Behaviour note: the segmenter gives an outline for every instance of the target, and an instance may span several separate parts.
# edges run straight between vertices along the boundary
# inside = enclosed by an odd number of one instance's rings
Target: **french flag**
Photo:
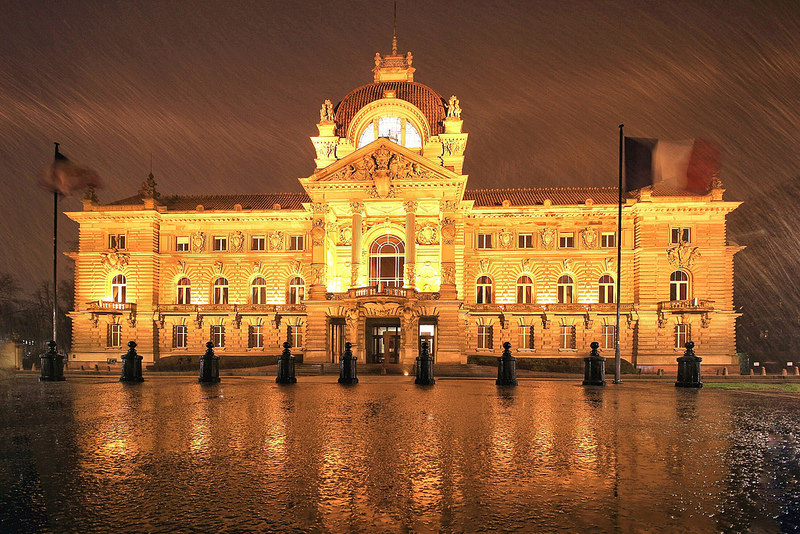
[[[696,139],[685,141],[663,141],[657,139],[624,137],[625,158],[625,191],[631,191],[654,185],[665,185],[675,187],[699,194],[706,194],[710,189],[714,175],[719,172],[721,156],[720,149],[715,143],[701,139]]]

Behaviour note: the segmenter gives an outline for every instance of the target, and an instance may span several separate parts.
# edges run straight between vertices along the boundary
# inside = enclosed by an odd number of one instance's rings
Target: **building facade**
[[[67,214],[80,225],[79,250],[71,255],[76,262],[72,364],[90,365],[118,357],[130,339],[147,362],[171,356],[202,354],[206,341],[213,341],[218,355],[276,354],[286,339],[305,362],[337,362],[348,340],[360,361],[411,364],[422,340],[429,342],[436,362],[465,363],[470,355],[500,355],[502,342],[509,341],[517,357],[585,357],[590,341],[598,341],[605,356],[614,356],[617,239],[622,244],[620,341],[622,357],[646,371],[672,368],[686,340],[693,340],[706,365],[735,367],[735,312],[733,306],[733,257],[738,248],[726,244],[726,217],[739,203],[725,201],[719,179],[705,196],[656,187],[633,192],[623,203],[622,235],[617,235],[617,190],[613,188],[556,188],[469,190],[462,169],[467,141],[457,97],[446,100],[429,87],[414,81],[413,57],[394,53],[375,56],[374,82],[357,88],[335,105],[326,100],[320,111],[319,135],[311,138],[316,154],[314,173],[300,180],[304,193],[163,197],[151,175],[136,196],[101,206],[91,194],[80,211]]]

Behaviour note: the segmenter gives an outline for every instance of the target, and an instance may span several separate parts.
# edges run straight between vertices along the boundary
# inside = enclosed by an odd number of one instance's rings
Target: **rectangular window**
[[[576,349],[576,327],[573,325],[561,325],[560,346],[561,349]]]
[[[602,325],[602,348],[607,349],[615,349],[615,325]]]
[[[574,248],[574,233],[559,233],[559,248]]]
[[[264,251],[266,242],[266,236],[263,235],[259,236],[251,236],[251,251]]]
[[[189,236],[176,236],[176,251],[181,252],[189,252]]]
[[[214,236],[213,239],[213,251],[227,251],[227,236]]]
[[[187,346],[188,330],[186,325],[174,325],[173,330],[173,348],[186,348]]]
[[[682,349],[689,340],[690,332],[690,325],[686,324],[675,324],[675,349]]]
[[[477,237],[478,237],[477,246],[478,249],[492,249],[492,234],[484,233],[479,233]]]
[[[294,235],[290,237],[290,244],[289,251],[300,251],[304,250],[304,236],[300,235]]]
[[[264,329],[263,325],[251,325],[249,328],[249,344],[248,344],[250,348],[264,348]]]
[[[534,350],[534,325],[520,325],[518,328],[518,337],[519,335],[518,345],[519,349]]]
[[[518,248],[523,249],[533,248],[533,234],[531,233],[518,234]]]
[[[303,344],[302,326],[298,326],[290,325],[288,328],[288,337],[292,348],[302,348]]]
[[[107,347],[120,347],[122,343],[122,325],[114,323],[108,325]]]
[[[687,243],[691,243],[691,228],[685,227],[679,228],[671,228],[671,244],[678,244],[682,242]]]
[[[117,249],[121,250],[126,249],[126,238],[125,234],[109,234],[109,249]]]
[[[225,329],[224,325],[211,325],[211,339],[215,347],[225,347]]]
[[[606,248],[616,248],[616,232],[601,232],[601,247]]]
[[[478,328],[477,349],[493,349],[493,326],[489,325],[479,325]]]

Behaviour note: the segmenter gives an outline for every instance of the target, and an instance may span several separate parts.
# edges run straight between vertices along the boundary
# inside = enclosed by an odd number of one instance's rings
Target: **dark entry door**
[[[369,357],[371,363],[398,363],[399,359],[400,339],[400,327],[393,325],[378,325],[371,328],[371,336],[372,340],[371,349]]]

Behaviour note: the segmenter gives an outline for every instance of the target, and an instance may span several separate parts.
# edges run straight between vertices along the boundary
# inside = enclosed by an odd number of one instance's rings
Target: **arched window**
[[[528,276],[523,274],[517,281],[516,290],[517,288],[517,298],[516,302],[519,304],[529,304],[533,302],[533,280]]]
[[[191,283],[188,277],[182,277],[177,284],[177,304],[191,304]]]
[[[404,118],[393,116],[389,116],[376,119],[367,124],[359,137],[357,148],[365,146],[379,137],[387,137],[393,142],[411,149],[420,149],[422,146],[422,139],[418,130],[411,122]]]
[[[219,277],[214,281],[213,288],[213,304],[228,304],[228,280],[223,277]]]
[[[397,237],[392,235],[383,235],[375,240],[370,246],[369,259],[369,281],[370,285],[377,285],[381,284],[387,287],[403,287],[404,258],[405,250],[403,241]]]
[[[677,270],[672,273],[670,277],[670,301],[683,300],[688,300],[689,288],[689,278],[687,273],[681,270]]]
[[[289,304],[300,304],[304,298],[305,284],[302,278],[298,277],[293,277],[289,282]]]
[[[477,293],[476,298],[476,303],[481,304],[488,304],[492,303],[492,289],[493,283],[490,277],[485,275],[478,278],[476,286]]]
[[[265,304],[267,299],[267,287],[266,280],[262,277],[259,276],[254,279],[251,284],[251,304]]]
[[[603,275],[599,280],[599,303],[615,303],[615,290],[614,279],[609,275]]]
[[[558,302],[561,303],[574,303],[575,287],[573,278],[568,275],[562,275],[558,280],[557,284]]]
[[[121,274],[117,274],[112,280],[112,301],[118,303],[126,303],[126,277]]]

